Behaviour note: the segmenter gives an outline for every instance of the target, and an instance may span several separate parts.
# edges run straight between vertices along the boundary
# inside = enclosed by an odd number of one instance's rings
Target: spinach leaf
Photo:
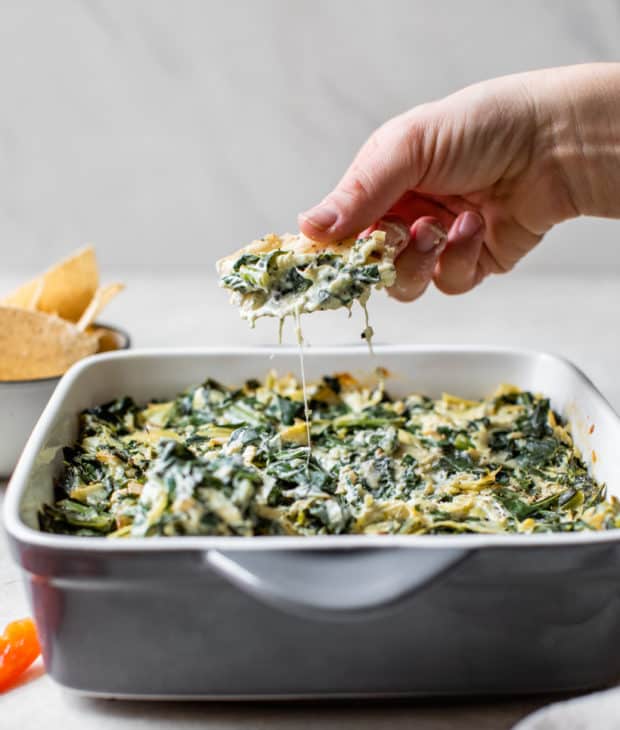
[[[544,499],[531,503],[527,503],[520,499],[518,495],[513,491],[506,488],[501,488],[495,491],[496,498],[502,503],[505,508],[509,511],[520,521],[521,521],[556,502],[558,498],[556,494]]]
[[[280,422],[284,425],[292,425],[296,417],[303,415],[303,402],[298,402],[276,394],[271,403],[266,410],[265,414]]]

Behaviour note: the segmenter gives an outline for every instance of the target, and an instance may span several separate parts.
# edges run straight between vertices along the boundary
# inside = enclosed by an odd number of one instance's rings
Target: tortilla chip
[[[77,325],[78,329],[83,331],[92,324],[100,313],[117,294],[124,289],[123,283],[116,283],[103,286],[98,288],[88,306],[82,315]]]
[[[64,319],[73,322],[77,322],[88,306],[96,292],[99,282],[99,275],[94,246],[87,246],[77,251],[50,268],[43,276],[43,287],[36,306],[39,311],[55,314]]]
[[[55,316],[13,307],[0,306],[0,381],[34,379],[58,376],[65,372],[74,362],[97,351],[98,347],[98,337],[81,332],[76,326]]]
[[[43,278],[40,276],[24,284],[1,300],[0,305],[12,306],[30,310],[36,310],[38,301],[41,295],[43,287]]]
[[[112,351],[116,351],[120,349],[125,349],[125,338],[116,331],[103,327],[89,326],[85,331],[87,334],[92,335],[97,338],[98,344],[97,352],[100,353]]]

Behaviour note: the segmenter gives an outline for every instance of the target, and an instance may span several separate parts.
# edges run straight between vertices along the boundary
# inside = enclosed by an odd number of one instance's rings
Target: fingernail
[[[328,204],[320,205],[300,215],[311,223],[310,224],[319,230],[326,230],[333,226],[338,217],[338,212]]]
[[[401,219],[394,216],[386,216],[371,228],[378,230],[384,231],[386,235],[386,244],[395,248],[397,256],[407,246],[411,238],[409,226]]]
[[[412,234],[415,248],[418,252],[426,254],[443,243],[447,236],[446,232],[440,227],[428,222],[421,222],[413,228]]]
[[[476,235],[482,228],[484,224],[483,220],[479,214],[471,211],[466,211],[461,217],[458,226],[458,236],[465,238],[470,238]]]

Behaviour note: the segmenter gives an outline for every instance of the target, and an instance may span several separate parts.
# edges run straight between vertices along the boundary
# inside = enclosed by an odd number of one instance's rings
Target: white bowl
[[[0,382],[0,479],[10,475],[32,430],[60,379],[60,376],[36,379]],[[130,336],[123,331],[105,324],[96,325],[108,330],[114,339],[115,350],[127,350],[130,345]]]

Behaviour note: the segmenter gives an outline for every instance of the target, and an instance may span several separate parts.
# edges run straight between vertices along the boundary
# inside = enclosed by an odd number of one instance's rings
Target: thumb
[[[315,240],[328,242],[356,235],[382,217],[405,192],[417,187],[425,168],[424,157],[421,153],[424,148],[424,134],[422,126],[413,122],[410,114],[394,118],[375,131],[361,149],[353,162],[337,186],[319,205],[299,215],[298,221],[300,229],[306,236]]]

